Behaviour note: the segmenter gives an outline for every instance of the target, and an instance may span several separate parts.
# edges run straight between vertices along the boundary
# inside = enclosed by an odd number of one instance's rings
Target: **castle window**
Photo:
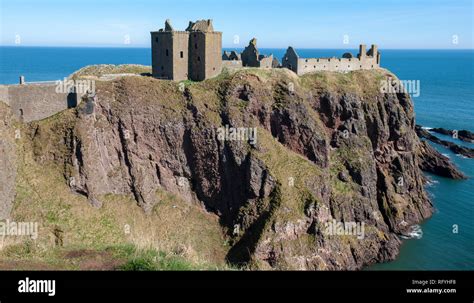
[[[158,37],[156,37],[155,40],[158,44]]]
[[[319,59],[317,59],[317,62],[319,62]]]
[[[216,69],[214,66],[213,68],[214,72]]]
[[[166,51],[166,56],[169,56],[169,52],[167,48]]]
[[[180,58],[183,58],[184,56],[184,52],[182,51],[180,51]]]
[[[375,66],[372,65],[371,67],[373,68]]]
[[[161,69],[164,70],[164,66],[161,66]]]
[[[199,48],[198,47],[197,43],[194,44],[195,49]]]
[[[201,60],[200,56],[198,56],[197,59],[198,62],[202,61]]]
[[[360,68],[362,68],[362,65],[360,65]]]

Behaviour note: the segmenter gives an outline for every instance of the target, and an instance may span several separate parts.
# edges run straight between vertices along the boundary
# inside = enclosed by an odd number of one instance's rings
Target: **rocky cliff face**
[[[397,255],[400,242],[398,236],[431,215],[433,208],[424,190],[417,152],[421,144],[414,130],[413,104],[407,94],[381,94],[377,84],[389,72],[382,70],[362,71],[345,74],[323,73],[299,77],[284,69],[269,71],[244,70],[200,83],[189,83],[185,85],[143,77],[130,77],[98,83],[96,96],[84,101],[78,109],[64,113],[52,136],[42,132],[42,122],[32,124],[32,137],[38,147],[35,153],[37,161],[49,161],[62,164],[64,179],[73,191],[86,196],[94,206],[101,207],[101,197],[107,194],[132,195],[145,212],[150,212],[159,200],[158,191],[167,191],[218,215],[231,245],[227,258],[229,262],[257,268],[300,269],[359,269],[368,264],[390,260]],[[256,140],[236,140],[219,138],[219,127],[256,129]],[[363,227],[363,235],[330,233],[327,228],[331,222],[356,224]]]

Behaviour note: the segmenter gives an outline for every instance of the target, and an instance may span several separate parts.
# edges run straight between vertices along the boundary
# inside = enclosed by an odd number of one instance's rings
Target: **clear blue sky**
[[[97,46],[148,47],[150,43],[149,32],[163,27],[165,19],[170,18],[175,29],[185,29],[189,20],[213,18],[215,30],[223,31],[223,47],[244,47],[253,36],[257,37],[259,46],[270,48],[284,48],[290,45],[299,48],[356,48],[359,43],[377,43],[380,48],[423,48],[460,49],[473,48],[473,0],[327,0],[321,1],[297,0],[136,0],[0,0],[0,45],[14,45],[16,40],[20,45],[59,46]],[[234,45],[234,35],[239,37],[239,43]],[[344,44],[344,34],[348,39],[348,44]]]

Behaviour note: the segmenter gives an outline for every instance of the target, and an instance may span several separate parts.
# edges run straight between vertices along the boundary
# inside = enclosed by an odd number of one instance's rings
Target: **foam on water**
[[[406,239],[420,239],[423,237],[423,233],[422,229],[420,225],[415,225],[411,226],[409,231],[404,235],[401,235],[401,238]]]

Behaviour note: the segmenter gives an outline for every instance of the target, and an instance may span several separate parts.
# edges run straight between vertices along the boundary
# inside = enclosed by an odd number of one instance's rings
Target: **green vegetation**
[[[67,183],[73,171],[74,139],[80,138],[88,127],[94,127],[97,132],[110,131],[112,119],[133,117],[136,126],[151,121],[144,128],[144,136],[154,133],[157,127],[193,119],[193,115],[199,115],[195,125],[189,124],[192,132],[198,132],[221,126],[224,115],[237,126],[258,127],[257,147],[244,146],[240,151],[246,157],[248,152],[263,162],[277,185],[270,196],[240,208],[240,214],[247,219],[245,228],[254,228],[250,242],[266,238],[274,240],[274,235],[269,235],[275,222],[297,228],[298,222],[308,218],[305,212],[309,208],[322,206],[318,197],[330,187],[331,193],[343,203],[359,191],[359,186],[351,180],[344,182],[337,177],[340,172],[348,173],[348,167],[361,170],[370,164],[371,141],[365,137],[335,149],[322,145],[329,153],[329,169],[316,164],[304,156],[298,141],[281,144],[268,128],[271,114],[289,109],[289,115],[295,114],[302,129],[301,136],[314,136],[323,142],[329,142],[330,134],[308,97],[317,95],[321,92],[361,94],[365,98],[378,93],[378,83],[384,76],[384,71],[358,71],[344,74],[325,72],[310,74],[299,77],[284,68],[267,70],[250,68],[235,71],[226,71],[217,77],[201,82],[183,81],[184,87],[176,82],[159,80],[149,77],[123,77],[109,81],[97,81],[97,89],[103,102],[101,110],[108,113],[95,115],[93,120],[78,119],[81,108],[67,110],[41,121],[19,126],[24,137],[17,141],[18,173],[12,218],[17,221],[31,221],[40,223],[38,240],[21,239],[2,241],[0,248],[0,268],[144,270],[179,270],[230,269],[225,260],[231,246],[241,239],[227,237],[217,215],[206,211],[202,206],[187,202],[178,196],[160,189],[155,192],[157,202],[150,213],[145,214],[131,194],[107,194],[96,197],[103,205],[99,208],[93,207],[85,196],[72,192]],[[141,74],[151,72],[149,67],[133,65],[103,65],[86,67],[75,73],[73,77],[101,77],[105,75],[126,73]],[[296,256],[316,247],[314,235],[305,232],[284,243]],[[110,179],[120,178],[122,172],[118,166],[106,171]],[[247,87],[258,97],[258,102],[246,99]],[[320,268],[324,269],[325,263],[321,260]],[[277,264],[285,269],[286,264]]]
[[[82,68],[69,76],[73,79],[90,78],[99,78],[105,75],[122,74],[129,74],[144,75],[151,74],[151,66],[147,66],[134,64],[124,64],[120,65],[104,64],[99,65],[90,65]]]

